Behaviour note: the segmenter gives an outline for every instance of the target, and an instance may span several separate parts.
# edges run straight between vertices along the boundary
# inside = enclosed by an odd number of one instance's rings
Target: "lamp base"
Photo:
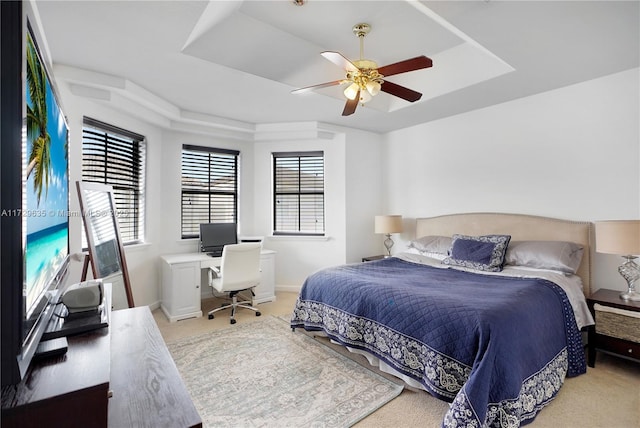
[[[629,291],[620,294],[620,298],[627,301],[640,301],[640,293],[634,290],[627,290]]]
[[[620,294],[620,298],[624,300],[631,301],[640,301],[640,293],[635,290],[634,283],[636,280],[640,279],[640,266],[634,262],[635,256],[628,255],[624,257],[627,261],[620,266],[619,266],[618,270],[621,276],[627,281],[628,289],[626,292]]]
[[[387,253],[385,256],[385,258],[391,257],[391,248],[393,247],[394,243],[392,239],[391,238],[391,234],[386,234],[386,238],[384,242],[384,246],[385,246]]]

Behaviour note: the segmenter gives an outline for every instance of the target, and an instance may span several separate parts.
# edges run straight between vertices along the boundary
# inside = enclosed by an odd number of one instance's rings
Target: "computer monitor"
[[[236,223],[205,223],[200,225],[200,247],[202,252],[205,252],[211,256],[216,257],[220,257],[225,245],[237,243],[237,227]]]

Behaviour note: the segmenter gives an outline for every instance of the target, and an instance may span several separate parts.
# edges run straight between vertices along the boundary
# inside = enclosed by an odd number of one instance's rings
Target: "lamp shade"
[[[344,91],[344,94],[348,99],[353,100],[355,99],[358,93],[359,89],[359,87],[357,83],[353,83],[347,87]]]
[[[375,233],[381,234],[385,234],[398,233],[402,232],[402,215],[380,215],[375,217]]]
[[[611,221],[603,221],[595,222],[596,251],[600,253],[604,253],[622,255],[640,255],[640,220],[613,220]]]
[[[381,89],[381,85],[379,82],[375,81],[369,81],[366,83],[366,87],[367,91],[372,95],[370,96],[375,96],[379,93]]]

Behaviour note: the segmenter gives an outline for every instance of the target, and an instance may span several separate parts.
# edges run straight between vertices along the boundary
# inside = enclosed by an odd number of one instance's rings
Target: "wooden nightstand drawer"
[[[640,359],[640,344],[633,342],[614,338],[607,336],[597,335],[595,339],[595,348],[598,349],[607,351],[622,356],[634,359]]]

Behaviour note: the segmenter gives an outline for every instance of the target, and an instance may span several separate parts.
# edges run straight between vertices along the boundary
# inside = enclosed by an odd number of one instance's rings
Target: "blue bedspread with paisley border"
[[[554,398],[567,376],[574,376],[587,372],[584,351],[571,306],[565,293],[558,285],[543,279],[496,276],[428,266],[393,258],[329,268],[310,275],[303,285],[292,315],[291,327],[323,332],[344,345],[368,351],[402,373],[417,380],[433,395],[452,403],[442,423],[442,427],[516,427],[531,421],[540,409]]]

